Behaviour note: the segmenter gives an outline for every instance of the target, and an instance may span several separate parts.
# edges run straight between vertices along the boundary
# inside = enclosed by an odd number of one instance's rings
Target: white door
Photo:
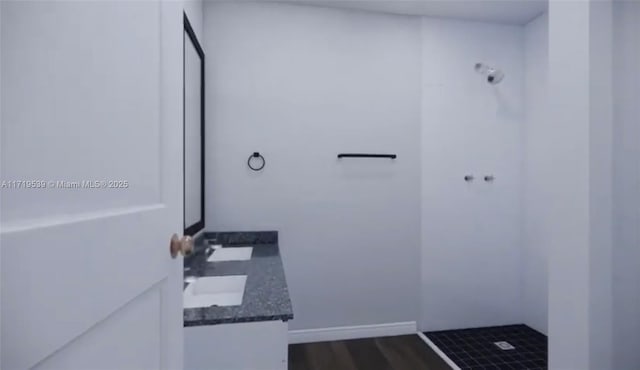
[[[182,369],[182,259],[169,257],[170,234],[182,232],[182,8],[179,2],[137,1],[27,1],[1,2],[1,169],[0,238],[1,272],[1,338],[0,367],[4,370],[25,369],[110,370]]]

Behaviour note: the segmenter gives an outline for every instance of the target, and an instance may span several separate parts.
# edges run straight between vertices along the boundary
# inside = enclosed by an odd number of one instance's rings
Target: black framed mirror
[[[205,91],[204,72],[205,54],[185,13],[184,16],[183,51],[183,162],[184,208],[183,212],[184,226],[184,235],[193,236],[204,228],[205,213],[204,209],[205,199],[205,188],[204,167],[205,163],[204,148],[205,120],[205,104],[204,97]]]

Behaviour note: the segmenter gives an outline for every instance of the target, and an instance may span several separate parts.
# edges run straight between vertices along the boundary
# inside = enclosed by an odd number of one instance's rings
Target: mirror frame
[[[205,157],[204,153],[205,149],[205,78],[205,55],[185,12],[184,14],[183,47],[183,215],[184,235],[194,236],[195,234],[204,229],[205,211]],[[200,220],[191,225],[186,225],[186,144],[186,133],[185,94],[186,90],[185,67],[185,54],[187,41],[185,33],[195,48],[200,58],[201,72],[200,91],[201,105],[201,170],[201,215]]]

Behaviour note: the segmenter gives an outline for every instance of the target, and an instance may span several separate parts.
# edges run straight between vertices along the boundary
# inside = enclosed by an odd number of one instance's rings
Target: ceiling
[[[354,9],[397,14],[454,18],[470,20],[524,25],[547,9],[548,0],[282,0],[285,2],[327,7],[332,7]]]

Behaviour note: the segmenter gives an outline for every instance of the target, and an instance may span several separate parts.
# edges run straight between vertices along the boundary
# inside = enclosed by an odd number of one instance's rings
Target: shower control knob
[[[474,177],[473,175],[466,175],[465,177],[464,175],[464,179],[466,182],[470,182],[473,181]]]
[[[484,179],[486,182],[490,182],[494,181],[494,176],[492,175],[488,175],[484,177]]]

